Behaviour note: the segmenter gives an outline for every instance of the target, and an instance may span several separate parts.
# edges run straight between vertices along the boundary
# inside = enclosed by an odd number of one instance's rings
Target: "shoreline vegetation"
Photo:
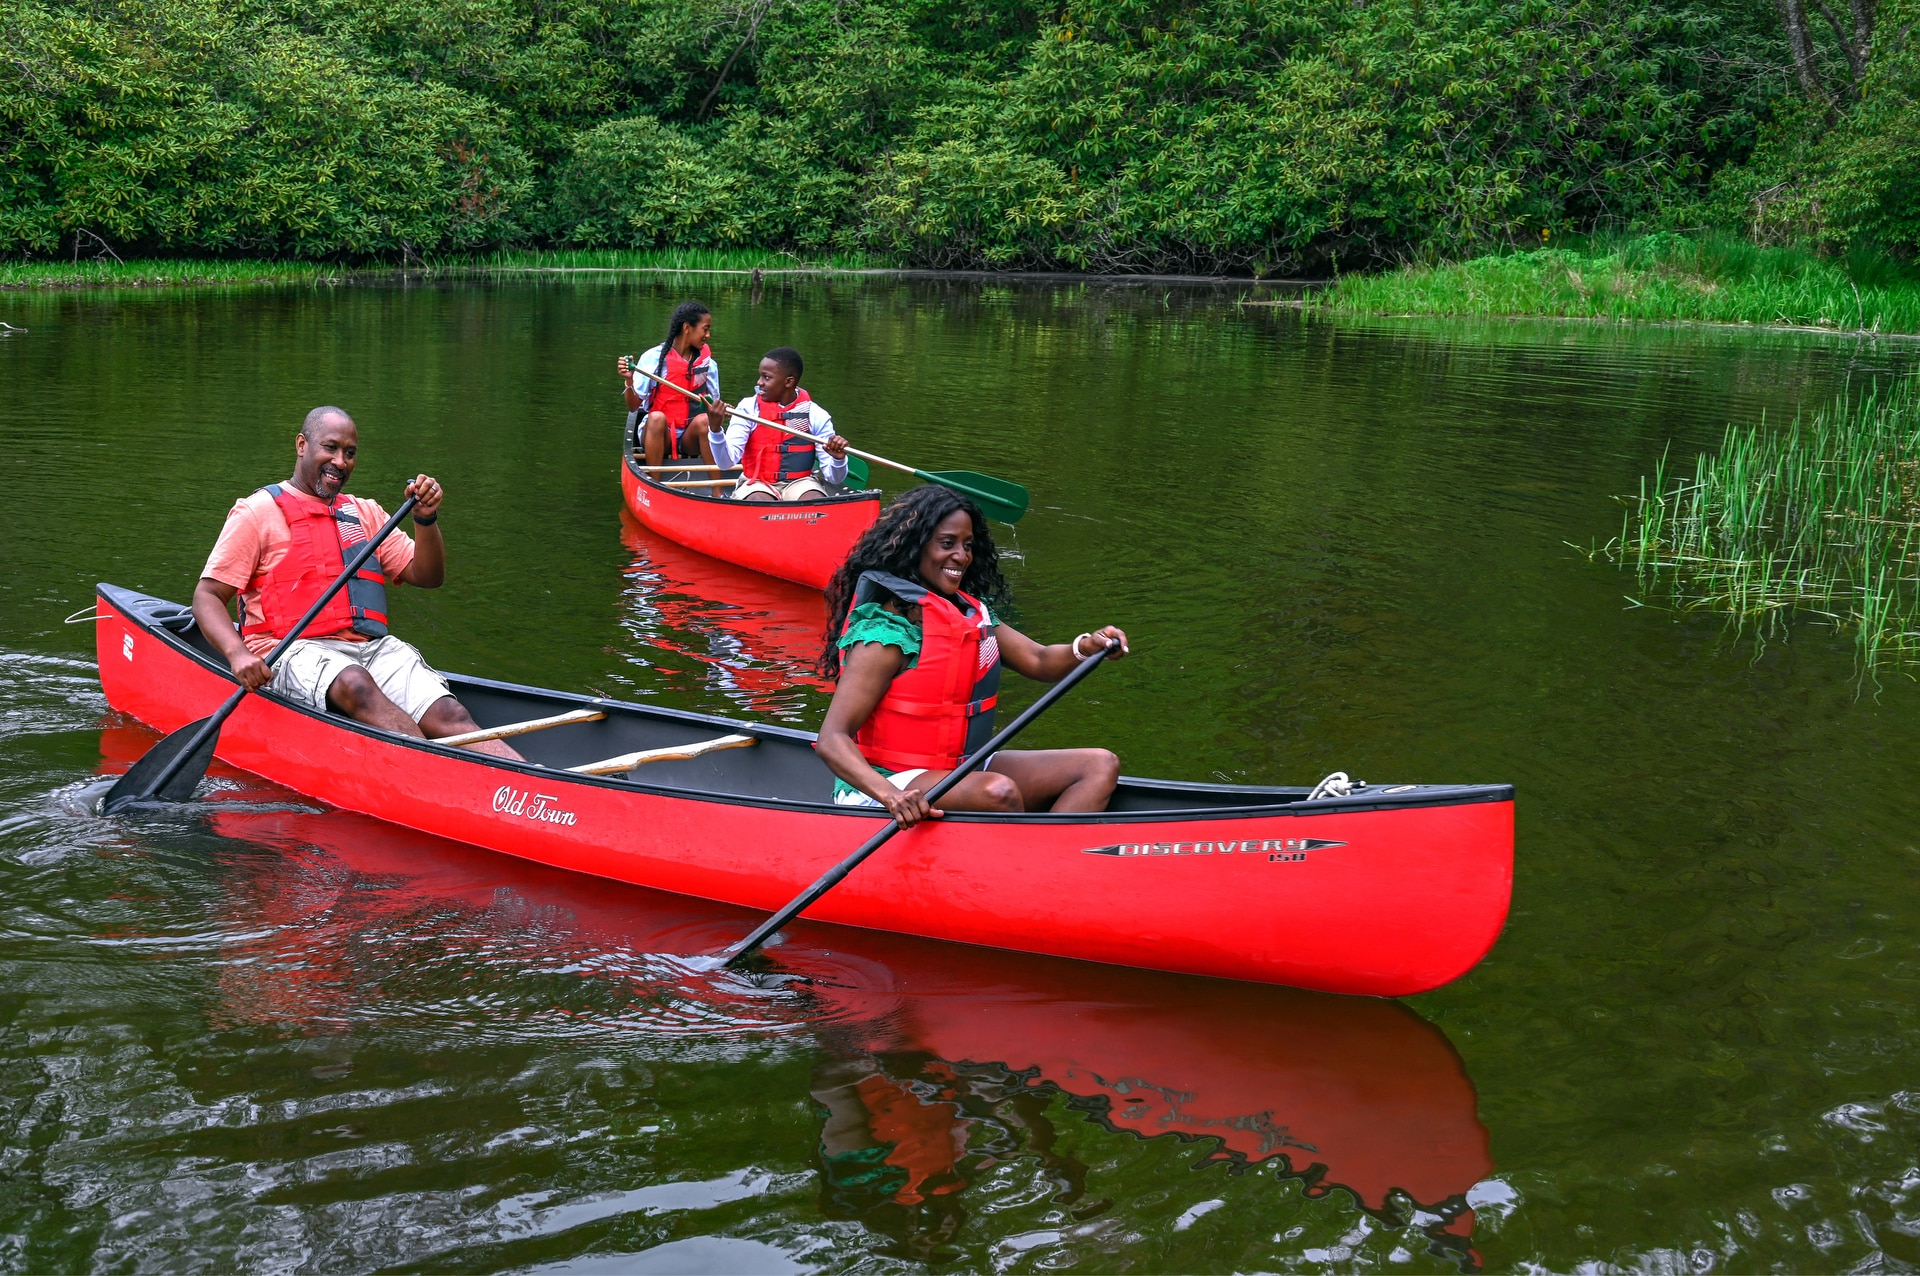
[[[0,290],[242,286],[291,283],[314,284],[399,275],[450,277],[522,271],[620,270],[704,273],[859,270],[881,265],[858,256],[837,256],[811,261],[788,253],[746,250],[670,249],[662,250],[506,250],[485,255],[347,264],[297,260],[245,259],[101,259],[0,262]]]
[[[1636,572],[1642,604],[1723,614],[1738,633],[1751,633],[1758,643],[1784,636],[1795,617],[1825,623],[1855,636],[1863,681],[1884,665],[1920,663],[1920,376],[1909,375],[1891,386],[1840,399],[1786,428],[1730,425],[1717,453],[1700,453],[1689,470],[1664,458],[1627,504],[1620,535],[1591,553]]]
[[[1329,314],[1383,317],[1540,318],[1616,323],[1692,323],[1920,337],[1920,269],[1883,253],[1860,251],[1824,256],[1803,248],[1757,246],[1733,234],[1655,232],[1490,254],[1455,263],[1413,264],[1378,273],[1286,283],[1311,290],[1305,299],[1280,303]],[[857,252],[807,257],[784,251],[737,249],[516,249],[483,254],[352,265],[298,260],[160,259],[0,262],[0,291],[319,284],[398,275],[445,278],[526,272],[615,271],[735,274],[920,272],[920,268]],[[1087,278],[1126,283],[1130,274],[1089,274]],[[1230,279],[1251,286],[1277,281]]]
[[[1660,232],[1483,256],[1452,264],[1406,266],[1384,273],[1343,277],[1315,299],[1316,306],[1337,313],[1395,316],[1582,319],[1602,322],[1699,323],[1826,330],[1835,332],[1920,335],[1920,271],[1886,254],[1860,249],[1827,257],[1799,247],[1761,247],[1732,234]]]

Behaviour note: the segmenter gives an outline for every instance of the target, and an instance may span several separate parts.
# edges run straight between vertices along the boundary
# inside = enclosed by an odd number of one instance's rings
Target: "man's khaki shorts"
[[[362,642],[302,639],[294,643],[275,665],[268,690],[291,701],[323,711],[327,710],[327,694],[333,681],[347,668],[356,665],[366,670],[384,694],[417,723],[436,700],[451,694],[447,682],[425,663],[417,649],[393,635]]]

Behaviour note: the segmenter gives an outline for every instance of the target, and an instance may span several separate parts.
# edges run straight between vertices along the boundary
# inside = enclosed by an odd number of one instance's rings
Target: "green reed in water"
[[[1920,377],[1858,398],[1845,398],[1786,429],[1729,426],[1717,455],[1700,454],[1690,475],[1669,472],[1667,457],[1631,498],[1620,536],[1604,548],[1608,556],[1637,570],[1644,597],[1656,597],[1680,609],[1723,611],[1761,638],[1780,632],[1796,612],[1810,613],[1857,635],[1864,671],[1893,661],[1920,661],[1920,484]]]

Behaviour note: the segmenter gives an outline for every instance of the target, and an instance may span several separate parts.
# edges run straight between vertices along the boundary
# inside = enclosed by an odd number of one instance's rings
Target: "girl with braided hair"
[[[696,300],[680,303],[671,314],[666,340],[632,361],[621,355],[618,365],[632,427],[638,423],[646,464],[657,467],[671,458],[700,459],[710,467],[716,463],[709,438],[710,417],[700,403],[633,373],[636,366],[712,401],[720,398],[719,373],[708,344],[712,326],[710,310]]]
[[[839,805],[883,807],[905,827],[948,811],[1104,811],[1118,780],[1118,759],[1107,749],[1000,751],[931,807],[923,794],[992,736],[1001,663],[1036,681],[1057,682],[1081,661],[1110,643],[1110,660],[1126,653],[1126,635],[1112,625],[1076,637],[1072,643],[1043,646],[994,617],[991,604],[1006,602],[1008,592],[984,515],[970,498],[931,483],[897,497],[855,545],[827,588],[829,618],[819,670],[838,684],[817,739],[816,752],[836,775],[834,801]]]

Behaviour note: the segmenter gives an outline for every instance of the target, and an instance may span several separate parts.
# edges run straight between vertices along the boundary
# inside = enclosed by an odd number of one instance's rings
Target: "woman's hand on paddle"
[[[618,358],[618,369],[622,382],[631,387],[632,375],[628,357],[623,355]]]
[[[443,490],[436,480],[425,474],[420,474],[408,484],[405,490],[405,495],[417,498],[413,513],[416,519],[425,516],[430,522],[437,513],[444,496]]]
[[[922,820],[943,817],[944,813],[932,807],[921,792],[895,789],[889,784],[881,786],[883,791],[877,797],[881,804],[903,828],[911,827]]]
[[[1090,633],[1080,645],[1080,650],[1090,657],[1104,645],[1115,644],[1107,655],[1109,660],[1120,658],[1128,653],[1127,637],[1123,631],[1117,627],[1109,625]]]

